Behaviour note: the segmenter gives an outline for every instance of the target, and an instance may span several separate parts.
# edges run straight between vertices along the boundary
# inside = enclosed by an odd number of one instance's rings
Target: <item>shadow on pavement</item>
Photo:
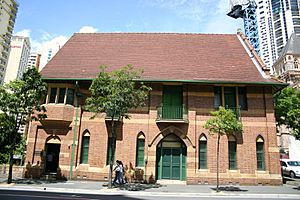
[[[67,181],[65,180],[50,180],[34,179],[13,179],[12,182],[16,184],[26,184],[30,185],[35,184],[42,184],[57,183],[63,183]],[[8,181],[6,180],[5,180],[0,183],[5,183]]]
[[[249,190],[240,189],[239,187],[231,186],[226,186],[222,187],[219,187],[219,191],[223,191],[238,192],[246,192]],[[216,191],[216,188],[211,188],[211,189]]]
[[[298,187],[292,188],[295,190],[300,190],[300,186]]]
[[[143,191],[147,189],[158,188],[162,187],[162,185],[158,184],[149,184],[133,183],[125,183],[127,184],[118,185],[114,185],[113,188],[119,188],[120,190],[135,191]],[[104,187],[107,187],[107,184],[103,184]]]

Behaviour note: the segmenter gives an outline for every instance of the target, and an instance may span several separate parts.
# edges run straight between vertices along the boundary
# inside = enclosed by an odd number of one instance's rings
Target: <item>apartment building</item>
[[[28,37],[18,36],[13,36],[11,40],[11,44],[10,46],[11,48],[8,61],[4,82],[7,83],[15,79],[21,78],[23,74],[27,68],[27,64],[30,52],[30,48],[31,48],[29,39]]]
[[[257,16],[259,27],[260,42],[261,56],[263,60],[270,69],[281,54],[283,49],[287,42],[289,38],[294,33],[300,36],[300,12],[299,14],[300,0],[256,0],[257,8]]]
[[[18,3],[14,0],[1,0],[0,3],[0,84],[3,84],[9,55],[10,47],[10,43],[13,30],[17,13],[18,7]]]
[[[28,59],[27,68],[32,67],[34,67],[38,69],[39,71],[40,62],[41,54],[35,53],[30,53],[30,54]]]

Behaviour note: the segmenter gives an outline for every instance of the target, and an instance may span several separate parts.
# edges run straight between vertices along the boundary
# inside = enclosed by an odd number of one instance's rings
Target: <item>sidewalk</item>
[[[130,185],[130,188],[140,187],[144,187],[144,190],[136,191],[128,191],[128,185],[124,188],[117,188],[109,189],[103,186],[104,182],[88,181],[77,181],[55,182],[51,183],[43,181],[23,180],[9,185],[5,183],[5,179],[0,179],[0,189],[22,190],[39,191],[77,193],[91,194],[114,195],[121,194],[129,196],[184,196],[189,197],[198,196],[240,196],[252,198],[258,197],[259,198],[278,198],[287,197],[296,199],[300,199],[300,187],[298,186],[287,185],[279,186],[231,186],[233,187],[225,186],[220,186],[223,190],[219,193],[215,193],[215,185],[186,185],[182,184],[152,185],[137,185],[139,184]]]

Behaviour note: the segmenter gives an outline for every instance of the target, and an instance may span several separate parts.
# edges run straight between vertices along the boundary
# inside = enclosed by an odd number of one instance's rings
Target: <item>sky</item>
[[[229,0],[17,0],[19,4],[18,12],[14,29],[14,35],[26,36],[30,37],[33,51],[37,51],[46,43],[52,41],[65,41],[76,32],[161,32],[194,33],[236,33],[237,29],[242,27],[242,19],[232,19],[225,14],[230,11]]]

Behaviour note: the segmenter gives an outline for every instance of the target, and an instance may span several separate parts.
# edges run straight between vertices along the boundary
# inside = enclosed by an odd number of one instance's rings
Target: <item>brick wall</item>
[[[217,136],[209,134],[207,130],[203,128],[204,123],[209,117],[209,111],[213,110],[214,95],[212,86],[187,85],[183,87],[184,91],[184,102],[189,108],[188,118],[189,124],[169,123],[156,123],[156,118],[157,114],[156,107],[160,105],[162,100],[162,84],[156,84],[152,86],[149,104],[144,109],[138,110],[131,114],[131,119],[124,119],[122,124],[118,128],[116,152],[116,159],[123,161],[124,165],[131,163],[135,166],[136,158],[136,141],[139,133],[143,132],[145,136],[145,157],[148,161],[147,168],[145,169],[147,177],[156,173],[156,146],[163,137],[171,133],[175,133],[184,143],[187,147],[187,184],[194,184],[215,183],[216,179],[216,142]],[[236,135],[237,145],[237,170],[228,170],[228,140],[227,136],[222,136],[220,146],[220,171],[221,183],[256,184],[281,184],[281,180],[279,160],[279,154],[277,146],[275,123],[272,99],[271,87],[256,87],[247,87],[247,96],[248,110],[242,111],[241,118],[244,126],[244,130],[243,134]],[[78,122],[76,128],[75,149],[73,174],[74,178],[104,180],[108,177],[108,167],[106,164],[107,144],[110,133],[110,121],[105,121],[104,115],[100,115],[93,119],[89,119],[93,114],[80,110]],[[30,129],[27,152],[27,161],[39,161],[43,163],[41,152],[45,152],[45,144],[48,138],[55,135],[60,138],[61,144],[59,163],[63,175],[67,177],[69,176],[72,149],[71,146],[73,139],[75,126],[75,110],[74,108],[72,121],[69,122],[64,118],[60,120],[47,120],[43,123],[33,122]],[[198,170],[198,143],[201,133],[207,137],[208,157],[208,170]],[[264,140],[265,162],[266,167],[265,171],[257,171],[256,162],[256,140],[259,135]],[[81,140],[84,132],[89,132],[90,136],[89,159],[88,164],[80,164]],[[55,109],[62,109],[62,106],[52,107],[50,111],[56,113]]]

